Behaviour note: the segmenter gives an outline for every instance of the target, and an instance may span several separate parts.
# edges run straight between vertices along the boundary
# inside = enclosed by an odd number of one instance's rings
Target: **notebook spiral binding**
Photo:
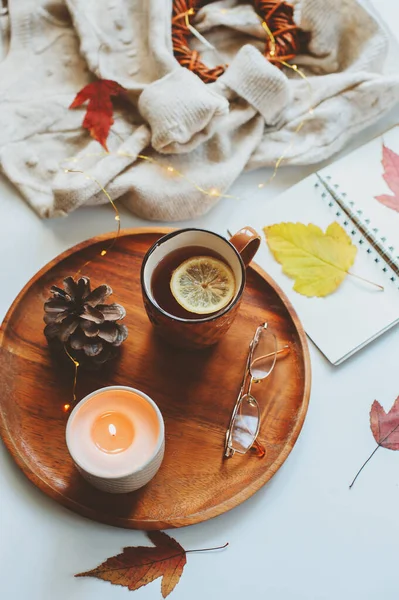
[[[383,265],[382,270],[388,277],[391,283],[399,289],[399,256],[394,255],[395,249],[387,240],[385,237],[377,238],[378,229],[372,228],[370,220],[364,217],[363,211],[357,208],[355,202],[346,200],[346,193],[339,190],[339,185],[331,183],[331,176],[326,175],[322,177],[319,173],[315,173],[318,179],[313,186],[319,189],[321,197],[327,201],[330,208],[334,210],[336,216],[344,227],[348,229],[351,237],[358,234],[361,236],[356,240],[360,247],[366,248],[366,252],[373,258],[376,263],[381,262]]]

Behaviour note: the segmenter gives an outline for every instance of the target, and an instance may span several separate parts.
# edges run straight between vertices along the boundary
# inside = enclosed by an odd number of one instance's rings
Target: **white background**
[[[262,600],[394,600],[398,600],[399,480],[399,453],[379,449],[350,492],[347,485],[375,445],[369,426],[369,408],[376,398],[388,409],[399,393],[399,331],[396,327],[339,367],[332,367],[314,347],[310,347],[313,372],[313,385],[309,410],[302,433],[292,453],[275,477],[251,499],[232,511],[208,522],[170,532],[186,549],[230,543],[228,549],[215,553],[191,554],[180,582],[171,597],[177,600],[258,598]],[[106,600],[160,598],[160,579],[135,593],[96,579],[74,579],[74,573],[90,569],[128,545],[149,544],[144,533],[110,527],[87,520],[63,508],[38,491],[19,471],[4,447],[0,444],[0,597],[5,600]],[[0,319],[4,315],[19,290],[40,267],[65,249],[87,238],[112,228],[112,211],[107,207],[81,209],[64,220],[40,221],[7,182],[0,182]],[[247,174],[240,179],[231,191],[254,203],[265,202],[315,169],[281,169],[272,185],[257,193],[256,183],[267,179],[269,171]],[[212,212],[190,224],[223,232],[233,210],[242,211],[244,221],[245,207],[232,200],[222,200]],[[399,36],[399,4],[394,0],[374,0],[374,5]],[[389,116],[357,137],[345,152],[363,143],[399,120],[398,106]],[[122,211],[123,227],[146,225],[144,221]]]

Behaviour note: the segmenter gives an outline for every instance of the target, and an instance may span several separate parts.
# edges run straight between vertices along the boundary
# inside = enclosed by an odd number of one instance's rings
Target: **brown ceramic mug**
[[[237,313],[245,286],[246,278],[246,268],[251,261],[260,245],[260,237],[256,231],[249,227],[245,227],[235,234],[229,241],[214,232],[198,229],[183,229],[174,231],[160,238],[148,251],[143,260],[141,271],[141,285],[145,309],[149,318],[155,329],[162,337],[175,346],[192,349],[200,349],[217,343],[230,327]],[[153,285],[153,276],[157,266],[171,254],[182,249],[191,247],[203,248],[204,252],[210,251],[218,255],[229,265],[233,272],[235,280],[235,293],[229,304],[216,313],[188,319],[177,316],[163,309],[154,296]]]

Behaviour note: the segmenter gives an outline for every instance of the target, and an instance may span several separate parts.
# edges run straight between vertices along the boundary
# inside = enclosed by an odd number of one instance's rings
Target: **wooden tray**
[[[107,234],[87,241],[67,251],[45,266],[22,290],[7,314],[0,331],[0,429],[4,442],[20,468],[37,487],[61,504],[86,517],[117,526],[149,530],[189,525],[214,517],[242,503],[267,482],[284,462],[295,443],[306,415],[310,390],[310,365],[306,338],[302,327],[290,303],[272,279],[256,265],[248,269],[247,286],[238,316],[224,339],[215,347],[195,353],[172,350],[154,335],[142,304],[139,276],[142,258],[149,247],[170,228],[123,230],[117,243],[105,258],[94,260],[84,271],[96,286],[106,281],[114,289],[112,300],[126,306],[129,336],[124,345],[121,358],[98,373],[78,372],[78,399],[100,387],[115,384],[137,387],[154,399],[164,415],[166,428],[166,454],[160,471],[147,486],[131,494],[111,495],[95,490],[77,472],[68,454],[65,442],[65,427],[68,415],[63,412],[63,405],[71,402],[73,373],[69,365],[58,368],[49,352],[43,333],[43,305],[52,284],[60,284],[65,276],[73,274],[88,260],[92,259],[114,234]],[[223,459],[225,433],[240,384],[249,343],[257,326],[265,320],[277,336],[279,345],[290,344],[290,354],[279,360],[272,375],[267,381],[256,386],[256,396],[263,411],[259,440],[267,449],[266,457],[260,458],[250,454]]]

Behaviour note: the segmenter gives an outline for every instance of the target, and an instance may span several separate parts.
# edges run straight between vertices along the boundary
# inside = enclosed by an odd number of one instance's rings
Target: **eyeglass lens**
[[[259,408],[257,403],[251,395],[245,394],[242,398],[232,425],[231,440],[232,447],[237,451],[243,453],[247,452],[252,445],[257,435],[260,415],[259,414]]]

